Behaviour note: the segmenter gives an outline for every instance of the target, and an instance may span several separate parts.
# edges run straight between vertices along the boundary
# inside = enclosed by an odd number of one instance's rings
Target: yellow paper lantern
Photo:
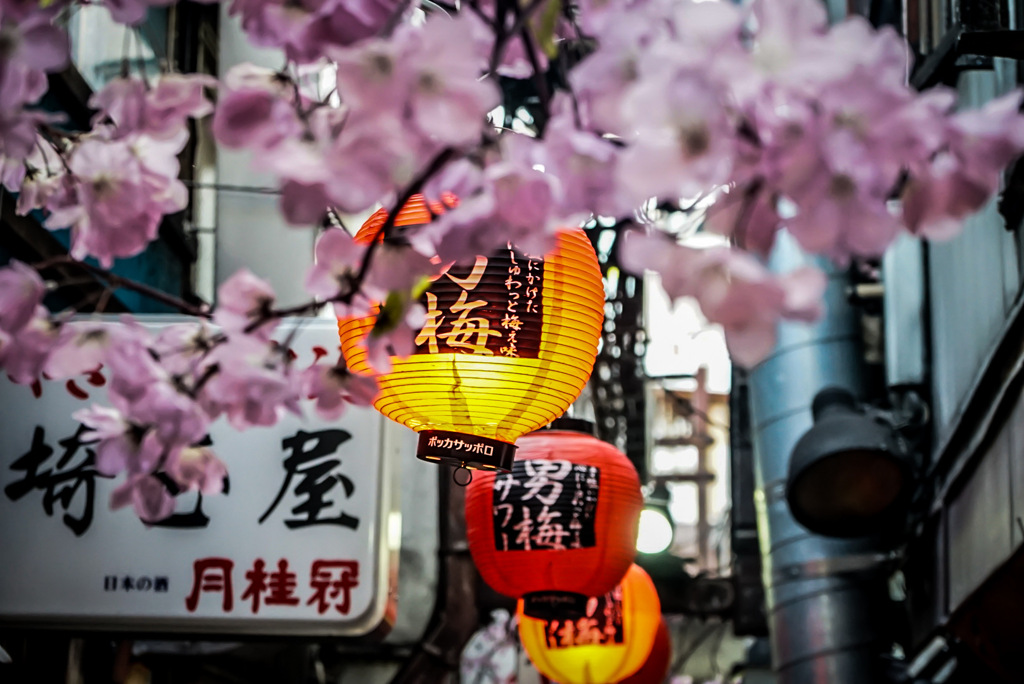
[[[522,645],[537,670],[547,677],[562,684],[608,684],[626,678],[639,670],[651,653],[661,621],[660,601],[653,583],[645,571],[634,563],[617,587],[603,597],[593,597],[588,601],[586,616],[561,619],[536,619],[525,614],[523,599],[518,602],[519,633]]]
[[[477,257],[473,264],[452,266],[431,284],[421,301],[427,309],[427,321],[416,338],[416,352],[407,358],[392,357],[392,371],[379,377],[380,390],[373,405],[386,416],[419,432],[418,458],[472,468],[511,469],[517,438],[558,418],[577,397],[591,375],[603,319],[604,290],[594,249],[582,229],[561,231],[555,249],[544,257],[528,255],[511,245],[491,255]],[[341,347],[350,370],[359,373],[371,373],[365,348],[358,343],[373,328],[373,318],[339,320]],[[424,224],[432,217],[422,196],[414,196],[396,218],[395,226]],[[372,241],[387,215],[379,210],[358,232],[356,240]],[[430,205],[434,213],[444,209],[440,203]]]

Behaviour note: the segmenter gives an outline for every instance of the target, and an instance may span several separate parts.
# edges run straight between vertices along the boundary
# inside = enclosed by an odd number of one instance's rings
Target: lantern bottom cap
[[[586,616],[586,611],[589,600],[588,596],[575,592],[549,590],[545,591],[529,592],[523,595],[523,613],[528,616],[539,619],[547,620],[560,619],[578,619]]]
[[[515,444],[486,437],[451,431],[427,430],[419,433],[416,457],[429,462],[446,464],[461,467],[507,472],[511,470],[517,448]]]

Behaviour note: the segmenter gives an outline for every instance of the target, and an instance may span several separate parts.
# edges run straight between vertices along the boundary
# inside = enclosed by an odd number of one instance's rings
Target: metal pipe
[[[825,386],[845,387],[863,399],[865,378],[858,318],[847,300],[848,280],[844,271],[827,262],[806,256],[788,234],[780,234],[768,264],[775,273],[784,273],[808,264],[824,269],[829,278],[823,318],[813,324],[784,323],[779,326],[777,345],[771,355],[749,373],[756,487],[755,496],[773,663],[780,684],[873,684],[885,681],[880,655],[882,647],[885,594],[884,578],[872,572],[873,564],[850,573],[844,560],[853,557],[870,557],[876,546],[869,540],[832,539],[811,534],[793,519],[784,496],[789,458],[795,443],[812,424],[811,405],[814,395]]]

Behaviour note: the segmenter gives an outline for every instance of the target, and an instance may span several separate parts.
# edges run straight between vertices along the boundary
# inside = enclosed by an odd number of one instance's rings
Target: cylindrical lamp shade
[[[519,601],[518,611],[520,640],[531,661],[542,674],[560,684],[606,684],[619,681],[639,670],[652,650],[661,618],[659,599],[655,588],[647,573],[634,563],[617,587],[604,596],[590,598],[585,617],[562,619],[534,619],[523,612],[523,600]]]
[[[630,460],[612,445],[583,432],[555,429],[530,433],[519,439],[519,450],[511,473],[481,472],[468,487],[466,494],[467,537],[474,562],[485,582],[497,592],[515,597],[542,592],[572,592],[585,598],[604,594],[616,587],[634,560],[639,517],[643,502],[638,475]]]
[[[672,644],[668,628],[663,617],[657,629],[652,649],[646,660],[639,670],[624,679],[620,680],[617,684],[662,684],[667,676],[670,665],[672,653]]]
[[[604,290],[594,249],[582,229],[561,231],[554,251],[542,257],[526,254],[510,245],[489,256],[478,256],[473,264],[452,266],[431,284],[421,301],[427,309],[427,322],[417,335],[415,352],[406,358],[392,357],[392,371],[378,377],[380,389],[373,405],[386,416],[419,432],[418,458],[476,468],[510,469],[518,437],[558,418],[577,397],[591,375],[604,316]],[[371,331],[373,318],[339,320],[341,346],[348,368],[357,373],[372,373],[361,339]],[[431,220],[423,196],[415,196],[396,218],[396,225],[415,225]],[[365,223],[355,238],[366,242],[373,240],[387,216],[380,210]]]

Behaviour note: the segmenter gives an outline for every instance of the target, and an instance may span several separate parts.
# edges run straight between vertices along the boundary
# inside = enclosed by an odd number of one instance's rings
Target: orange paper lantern
[[[419,432],[418,458],[473,468],[510,469],[518,437],[559,417],[579,394],[591,374],[603,319],[604,292],[595,252],[582,229],[561,231],[555,249],[544,257],[528,255],[512,246],[487,256],[478,256],[473,264],[451,267],[431,284],[423,298],[428,320],[416,338],[416,352],[407,358],[392,357],[393,371],[379,377],[380,390],[373,405],[384,415]],[[361,339],[372,329],[373,318],[339,320],[342,351],[349,368],[356,373],[372,373]],[[422,196],[414,196],[396,217],[395,226],[425,224],[432,217]],[[365,223],[355,238],[367,242],[375,238],[387,215],[380,210]],[[439,204],[431,207],[435,212],[444,208]]]
[[[633,674],[621,680],[616,684],[662,684],[667,676],[670,665],[672,650],[672,644],[668,628],[663,617],[658,626],[652,649],[643,665]]]
[[[661,619],[660,604],[655,587],[646,572],[634,563],[617,588],[603,596],[590,598],[584,617],[561,619],[538,619],[525,615],[521,599],[518,608],[520,640],[528,656],[539,672],[561,684],[607,684],[618,681],[638,671],[652,650]]]
[[[638,474],[629,459],[615,447],[584,432],[556,428],[531,433],[522,437],[512,472],[505,474],[483,472],[466,489],[467,538],[474,562],[485,582],[497,592],[517,598],[526,595],[529,603],[565,602],[570,609],[574,598],[551,594],[576,593],[585,605],[587,597],[602,595],[615,587],[632,564],[635,553],[638,523],[643,501]],[[554,425],[565,424],[592,427],[588,422],[557,420]]]

